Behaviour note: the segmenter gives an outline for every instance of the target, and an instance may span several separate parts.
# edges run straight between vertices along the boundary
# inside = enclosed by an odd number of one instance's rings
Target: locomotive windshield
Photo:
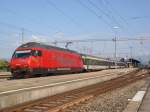
[[[21,58],[28,57],[31,55],[31,50],[17,50],[19,51],[15,51],[15,52],[13,56],[13,57],[17,58]]]
[[[13,56],[13,57],[18,58],[23,58],[28,57],[32,55],[33,56],[41,56],[42,54],[43,53],[39,50],[17,50],[17,52],[16,50]]]

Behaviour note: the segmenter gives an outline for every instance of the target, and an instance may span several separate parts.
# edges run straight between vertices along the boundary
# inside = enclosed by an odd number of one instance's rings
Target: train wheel
[[[21,73],[12,73],[12,79],[19,79],[23,77],[19,74]]]
[[[24,78],[31,78],[35,76],[31,73],[32,72],[27,71],[28,72],[24,72]]]
[[[24,76],[25,80],[26,78],[30,78],[30,74],[25,74]]]
[[[47,76],[46,72],[45,74],[41,74],[41,77],[43,77]]]

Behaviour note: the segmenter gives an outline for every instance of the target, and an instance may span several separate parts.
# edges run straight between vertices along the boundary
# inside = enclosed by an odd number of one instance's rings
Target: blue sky
[[[150,0],[0,0],[0,57],[5,58],[10,58],[12,53],[16,47],[20,44],[21,40],[21,31],[24,27],[24,41],[40,41],[47,42],[57,40],[63,40],[86,39],[102,39],[107,38],[111,40],[116,35],[118,39],[125,38],[138,38],[141,36],[150,36],[150,17],[149,13],[150,9]],[[81,52],[105,57],[112,57],[114,53],[114,42],[97,42],[93,43],[88,43],[75,43],[70,46],[70,50],[71,49],[77,50]],[[150,41],[128,41],[126,42],[118,42],[117,47],[118,57],[130,57],[130,47],[132,47],[132,55],[134,56],[149,55]],[[65,45],[58,44],[58,46],[62,47]],[[113,27],[119,27],[116,29]]]

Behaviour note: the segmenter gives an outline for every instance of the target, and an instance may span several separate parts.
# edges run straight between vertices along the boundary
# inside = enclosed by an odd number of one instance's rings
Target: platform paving
[[[148,88],[145,96],[139,109],[138,112],[150,112],[150,85]]]
[[[121,75],[125,74],[134,70],[137,70],[134,68],[126,68],[124,69],[115,69],[99,71],[98,72],[86,73],[70,74],[64,75],[43,77],[34,78],[24,79],[15,80],[11,80],[0,82],[0,93],[2,92],[14,90],[19,89],[31,87],[39,86],[55,83],[63,82],[73,80],[84,78],[99,76],[103,76],[107,75],[112,74],[112,77],[117,74],[117,75]]]
[[[9,72],[0,72],[0,77],[3,76],[11,76],[11,73]]]
[[[45,77],[35,78],[25,79],[17,80],[13,80],[0,82],[0,109],[13,106],[19,104],[20,104],[31,101],[36,100],[50,96],[58,94],[72,90],[95,84],[98,83],[113,79],[129,73],[130,72],[137,70],[138,69],[129,69],[125,68],[127,69],[117,69],[105,70],[96,72],[82,73],[66,75],[54,76]]]
[[[129,102],[127,106],[124,110],[123,112],[150,112],[150,78],[149,76],[146,80],[145,78],[145,83],[142,88],[138,91],[137,92],[133,98],[129,100]]]

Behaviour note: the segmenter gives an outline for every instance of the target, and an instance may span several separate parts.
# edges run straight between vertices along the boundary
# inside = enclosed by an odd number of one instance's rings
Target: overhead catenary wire
[[[95,42],[102,41],[103,42],[107,41],[110,42],[115,40],[113,39],[82,39],[80,40],[67,40],[57,41],[57,43],[66,43],[70,42],[74,43],[85,42]],[[137,38],[124,38],[116,39],[116,41],[121,41],[119,42],[124,41],[139,41],[144,40],[142,41],[146,40],[150,40],[150,37],[142,37],[144,38],[139,37]],[[49,43],[53,43],[55,42],[51,42]]]
[[[114,27],[104,19],[99,15],[92,9],[86,5],[82,2],[80,1],[82,0],[77,0],[79,4],[85,8],[94,15],[101,21],[102,21],[109,27],[112,32],[114,32],[112,28]]]
[[[81,43],[90,42],[88,43],[95,42],[112,42],[115,40],[111,39],[82,39],[84,40],[80,39],[82,40],[69,40],[57,41],[57,43],[65,43],[69,42],[74,43]],[[117,42],[124,42],[137,41],[141,41],[141,40],[145,41],[150,40],[150,36],[142,36],[144,37],[130,38],[126,38],[116,39]],[[48,43],[52,43],[54,42],[50,42]]]
[[[6,26],[10,27],[17,30],[22,31],[23,28],[25,32],[26,31],[30,33],[39,35],[48,36],[45,34],[41,33],[34,31],[33,31],[22,26],[19,26],[11,24],[5,22],[1,22],[0,20],[0,24]]]
[[[3,22],[0,21],[1,26],[8,26],[6,27],[10,28],[14,30],[10,31],[5,32],[7,31],[2,31],[1,29],[0,33],[1,31],[1,35],[6,35],[7,37],[12,34],[8,33],[11,32],[13,33],[12,36],[9,36],[14,39],[14,37],[18,37],[18,39],[17,39],[20,44],[25,43],[23,42],[36,41],[38,40],[34,39],[33,37],[31,41],[31,37],[35,36],[35,37],[39,38],[38,37],[42,36],[43,37],[47,37],[45,38],[50,37],[48,35],[41,33],[32,31],[29,29],[25,28],[21,26],[18,26],[11,24]],[[14,41],[11,40],[7,40],[7,42],[11,43]]]
[[[105,5],[109,6],[109,10],[107,7],[107,11],[108,9],[110,13],[111,11],[114,12],[115,12],[115,13],[123,22],[127,24],[127,22],[125,18],[116,11],[116,10],[109,1],[110,0],[103,0],[105,4]]]
[[[73,18],[69,15],[64,12],[63,10],[58,7],[57,6],[55,3],[50,0],[45,0],[47,3],[48,4],[54,8],[65,17],[71,22],[77,26],[82,26],[80,24],[76,22],[74,18]]]
[[[118,25],[116,26],[120,26],[118,27],[123,28],[122,24],[121,26],[120,24],[115,18],[114,16],[111,16],[102,9],[95,4],[95,3],[90,0],[87,1],[91,4],[91,5],[97,9],[104,15],[111,21],[116,24]]]
[[[128,21],[137,20],[146,19],[150,19],[150,16],[135,16],[131,17],[127,19]]]
[[[28,16],[27,16],[22,13],[21,14],[17,12],[15,12],[15,11],[11,9],[11,10],[7,8],[4,8],[5,12],[7,12],[18,17],[22,17],[22,19],[27,20],[29,22],[36,23],[37,24],[41,23],[41,21],[37,19],[39,17],[36,17],[36,19],[32,17],[30,16],[32,15]],[[48,25],[44,25],[45,27],[52,30],[53,29],[56,29],[57,31],[61,31],[61,29],[55,26],[50,25],[46,24]],[[30,18],[29,19],[29,17],[30,17]],[[43,24],[44,23],[42,23],[42,24]],[[52,27],[53,27],[54,28],[52,28]]]
[[[124,26],[123,29],[125,31],[129,34],[130,32],[130,35],[132,31],[133,32],[131,28],[129,31],[129,25],[132,25],[130,24],[129,24],[127,19],[122,16],[114,6],[113,8],[112,2],[111,4],[110,0],[102,0],[104,5],[102,6],[105,6],[105,10],[109,11],[109,13],[113,15],[113,12],[117,17],[118,15],[118,18],[120,21],[123,25]],[[121,22],[121,21],[122,21],[123,22]]]

